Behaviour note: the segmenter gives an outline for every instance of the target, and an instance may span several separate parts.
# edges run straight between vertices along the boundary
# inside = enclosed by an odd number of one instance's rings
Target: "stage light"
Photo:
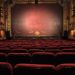
[[[75,36],[75,30],[71,30],[71,34],[70,32],[71,36]]]
[[[35,36],[39,36],[40,34],[40,32],[39,31],[35,31],[34,35],[35,33]]]

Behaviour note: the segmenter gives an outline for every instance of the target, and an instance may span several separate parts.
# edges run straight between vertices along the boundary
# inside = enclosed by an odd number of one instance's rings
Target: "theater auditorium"
[[[75,75],[75,0],[0,0],[0,75]]]

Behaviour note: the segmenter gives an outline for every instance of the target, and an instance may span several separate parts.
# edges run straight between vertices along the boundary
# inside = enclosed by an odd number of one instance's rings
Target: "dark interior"
[[[0,0],[0,75],[75,75],[75,0]]]

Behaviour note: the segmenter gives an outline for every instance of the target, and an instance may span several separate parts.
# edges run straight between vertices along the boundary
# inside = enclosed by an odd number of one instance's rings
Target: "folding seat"
[[[48,48],[50,49],[45,49],[44,52],[51,52],[56,53],[60,51],[60,49],[56,49],[58,48],[54,49]]]
[[[69,64],[61,64],[56,67],[57,71],[57,74],[60,75],[75,75],[75,64],[71,63]]]
[[[11,64],[10,64],[6,62],[0,62],[0,75],[13,75],[13,70]]]
[[[7,62],[7,54],[3,53],[0,53],[0,62]]]
[[[68,63],[75,63],[75,52],[60,52],[56,54],[56,58],[57,60],[56,59],[57,64]]]
[[[45,50],[41,49],[29,49],[28,52],[32,54],[32,53],[37,52],[43,52]]]
[[[14,75],[54,75],[55,73],[55,69],[54,71],[55,67],[53,65],[49,65],[37,64],[17,64],[14,69]]]
[[[75,48],[63,48],[62,51],[67,52],[75,52]]]
[[[20,49],[14,49],[16,50],[11,50],[11,53],[26,53],[28,51],[26,49],[22,49],[18,50]]]
[[[48,52],[36,52],[32,54],[32,63],[43,64],[54,64],[55,62],[54,58],[55,60],[54,53]]]
[[[12,64],[13,66],[18,63],[30,63],[31,61],[31,55],[28,53],[9,53],[8,56],[8,62]]]
[[[0,47],[0,53],[10,53],[11,51],[11,50],[6,48],[2,49]]]
[[[26,48],[22,48],[22,46],[18,46],[17,44],[17,48],[15,45],[11,45],[13,46],[10,46],[10,48],[12,51],[15,50],[26,50]]]

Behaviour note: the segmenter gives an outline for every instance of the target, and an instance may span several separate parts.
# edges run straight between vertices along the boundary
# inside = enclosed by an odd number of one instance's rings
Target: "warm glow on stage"
[[[12,20],[13,28],[13,32],[15,36],[60,36],[62,21],[62,17],[61,19],[62,15],[61,10],[58,6],[59,5],[50,5],[52,6],[45,4],[40,5],[42,4],[38,5],[23,5],[25,6],[21,5],[22,6],[18,5],[20,6],[15,6],[14,10],[13,8]]]
[[[35,34],[35,36],[40,36],[41,35],[39,31],[36,31]]]

